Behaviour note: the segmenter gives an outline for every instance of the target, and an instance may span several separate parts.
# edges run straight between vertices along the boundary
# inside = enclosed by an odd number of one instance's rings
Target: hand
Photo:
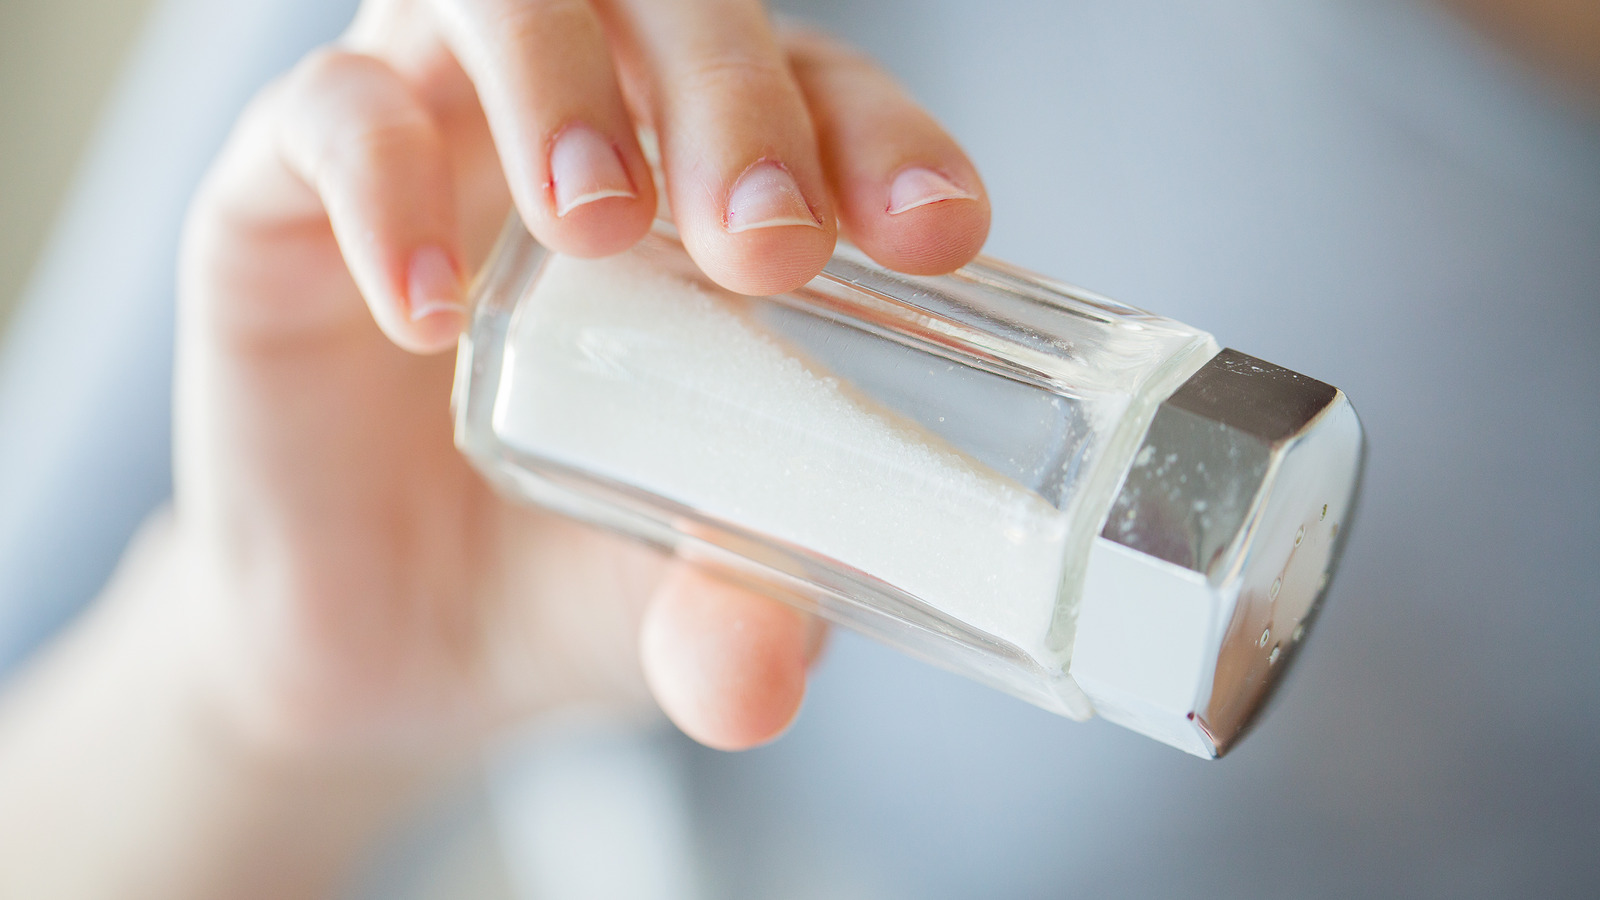
[[[187,570],[207,680],[219,685],[218,703],[263,742],[317,752],[468,744],[504,721],[574,700],[641,705],[646,681],[663,708],[689,734],[715,747],[742,748],[775,737],[796,713],[819,630],[803,616],[618,540],[501,500],[453,449],[448,411],[453,346],[464,321],[462,276],[481,260],[510,200],[540,242],[565,253],[600,256],[628,248],[648,230],[658,191],[635,134],[642,125],[658,135],[665,192],[689,253],[719,283],[745,293],[774,293],[806,283],[830,257],[839,227],[882,263],[916,273],[949,270],[973,257],[987,232],[988,209],[977,174],[951,139],[868,61],[817,35],[775,34],[756,0],[373,0],[337,47],[316,53],[264,92],[249,109],[194,203],[181,260],[175,544]]]

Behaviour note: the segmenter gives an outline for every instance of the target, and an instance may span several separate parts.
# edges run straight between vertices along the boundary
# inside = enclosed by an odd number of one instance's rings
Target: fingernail
[[[449,254],[439,247],[431,245],[413,251],[408,270],[408,290],[409,316],[412,322],[419,322],[431,316],[443,313],[464,314],[461,280]]]
[[[972,200],[977,198],[939,173],[926,167],[914,166],[900,171],[891,183],[887,211],[888,215],[897,215],[916,208],[945,200],[962,199]]]
[[[801,225],[821,229],[821,224],[812,212],[794,179],[782,164],[774,161],[759,161],[746,170],[735,183],[729,195],[724,227],[731,234],[755,229]]]
[[[634,198],[638,196],[614,143],[583,123],[572,123],[562,130],[551,147],[550,164],[557,217],[562,217],[578,207],[603,199],[615,197]]]

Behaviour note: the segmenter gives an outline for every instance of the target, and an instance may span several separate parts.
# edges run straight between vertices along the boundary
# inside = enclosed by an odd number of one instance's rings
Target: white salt
[[[884,408],[800,355],[750,318],[743,299],[710,291],[624,256],[600,262],[554,257],[514,323],[494,424],[501,439],[513,447],[627,483],[727,522],[812,551],[898,588],[947,615],[1043,660],[1053,656],[1044,646],[1059,591],[1066,537],[1065,516],[1026,487],[989,469],[919,425]]]

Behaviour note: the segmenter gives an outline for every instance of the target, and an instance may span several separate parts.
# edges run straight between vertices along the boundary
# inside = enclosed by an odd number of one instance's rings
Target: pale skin
[[[977,172],[951,139],[869,62],[822,38],[775,32],[755,0],[371,0],[340,43],[303,61],[253,102],[193,204],[181,256],[174,506],[149,522],[97,604],[0,696],[0,897],[315,897],[337,892],[351,866],[418,798],[464,769],[499,729],[578,701],[645,716],[657,705],[689,735],[713,747],[740,750],[775,738],[796,715],[822,632],[802,615],[645,550],[499,499],[452,448],[448,410],[452,348],[463,324],[462,287],[512,203],[540,241],[563,252],[597,257],[630,247],[654,218],[657,186],[634,135],[643,126],[659,134],[665,191],[686,244],[705,272],[731,289],[767,294],[798,286],[819,270],[841,231],[885,265],[922,274],[950,270],[974,256],[988,231],[989,207]],[[1454,1],[1592,88],[1600,36],[1592,7],[1572,0],[1525,3]]]
[[[656,215],[657,184],[635,134],[645,128],[659,136],[662,186],[692,257],[718,283],[752,294],[797,288],[821,269],[841,231],[885,265],[911,272],[947,272],[976,255],[990,214],[979,175],[952,139],[871,63],[826,38],[777,31],[755,0],[372,0],[336,46],[318,51],[261,93],[243,116],[191,207],[181,254],[173,507],[148,523],[104,597],[0,697],[0,897],[325,897],[413,802],[470,763],[498,730],[579,701],[642,716],[657,706],[687,734],[717,749],[744,749],[776,738],[797,713],[822,629],[802,614],[644,549],[500,498],[452,446],[449,399],[455,342],[465,323],[463,283],[512,205],[542,243],[583,257],[617,253],[640,239]]]

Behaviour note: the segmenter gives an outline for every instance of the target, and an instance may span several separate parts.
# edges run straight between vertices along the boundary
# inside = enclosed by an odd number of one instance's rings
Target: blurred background
[[[1275,711],[1229,759],[1208,765],[1101,722],[1078,726],[847,635],[837,636],[794,730],[774,746],[735,757],[581,718],[543,725],[508,742],[483,779],[440,801],[352,889],[357,896],[893,898],[930,897],[1594,897],[1600,895],[1600,349],[1600,12],[1580,0],[1529,3],[1215,0],[1202,4],[920,0],[790,0],[782,9],[818,20],[877,55],[957,134],[983,170],[997,211],[989,253],[1211,330],[1224,343],[1341,386],[1361,410],[1372,444],[1365,503],[1329,606]],[[258,85],[348,21],[350,0],[4,0],[0,21],[0,314],[9,323],[0,357],[0,675],[14,667],[93,596],[137,522],[165,496],[173,250],[185,200],[240,105]]]
[[[151,0],[9,0],[0,6],[0,121],[7,124],[0,132],[0,199],[5,213],[0,218],[0,330],[11,313],[37,255],[42,250],[52,222],[116,76],[124,64],[151,5]]]

